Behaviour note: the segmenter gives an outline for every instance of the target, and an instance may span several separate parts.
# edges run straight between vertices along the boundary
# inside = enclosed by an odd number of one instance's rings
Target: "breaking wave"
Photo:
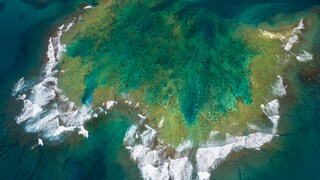
[[[131,157],[135,162],[137,162],[142,174],[144,179],[170,179],[168,178],[177,179],[191,179],[193,170],[192,164],[190,162],[188,157],[178,157],[178,153],[176,153],[175,157],[170,157],[169,151],[170,152],[175,150],[169,145],[162,144],[157,137],[157,131],[153,129],[147,125],[143,122],[139,126],[135,125],[131,126],[127,132],[124,139],[124,143],[127,149],[130,151]]]
[[[284,48],[286,51],[290,51],[293,46],[293,45],[297,43],[299,39],[299,35],[303,33],[300,31],[305,29],[305,27],[303,21],[303,19],[301,19],[297,27],[296,27],[292,30],[291,35],[288,40],[289,41],[285,44]]]
[[[275,85],[273,86],[272,87],[272,91],[273,95],[281,97],[285,95],[286,95],[286,86],[283,85],[283,80],[281,76],[279,74],[277,77],[277,81]]]
[[[299,54],[296,58],[297,60],[301,62],[305,62],[313,60],[313,55],[310,53],[304,50],[303,49],[303,53]]]
[[[66,51],[65,45],[62,45],[60,41],[62,34],[70,29],[77,19],[74,19],[71,23],[60,26],[53,37],[50,37],[48,47],[47,56],[48,60],[43,69],[40,76],[35,84],[35,85],[28,86],[24,78],[20,79],[13,88],[12,95],[20,101],[23,101],[23,107],[22,112],[15,118],[16,124],[22,124],[27,132],[35,133],[40,137],[52,141],[56,141],[61,139],[62,135],[68,132],[76,131],[86,137],[88,137],[88,133],[83,126],[85,122],[91,118],[94,113],[90,108],[84,106],[80,108],[75,106],[74,103],[69,101],[68,98],[63,95],[62,91],[58,88],[58,84],[56,75],[58,71],[55,68],[61,58],[62,53]],[[43,145],[42,139],[40,144]]]
[[[263,144],[270,142],[277,132],[278,121],[280,117],[278,108],[280,107],[278,99],[276,99],[266,104],[261,106],[263,112],[271,121],[273,125],[270,134],[258,132],[250,134],[247,136],[233,136],[229,134],[226,134],[226,138],[223,143],[223,145],[209,141],[206,143],[200,145],[201,147],[197,149],[195,157],[196,162],[192,163],[189,158],[191,154],[190,150],[194,144],[189,140],[184,141],[175,149],[170,145],[161,143],[161,141],[157,135],[157,129],[153,129],[143,122],[139,125],[134,125],[130,127],[125,136],[124,141],[126,148],[130,151],[131,159],[137,163],[142,175],[144,179],[192,179],[196,172],[197,179],[209,179],[211,171],[215,169],[232,151],[239,151],[244,148],[249,149],[259,149]],[[212,138],[220,133],[218,132],[212,132],[209,139],[214,139]]]

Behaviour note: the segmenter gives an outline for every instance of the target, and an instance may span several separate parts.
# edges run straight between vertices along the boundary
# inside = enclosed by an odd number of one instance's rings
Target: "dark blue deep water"
[[[47,42],[52,30],[62,23],[69,16],[76,12],[81,2],[76,1],[55,2],[42,9],[36,9],[20,0],[0,0],[0,136],[0,179],[140,179],[139,171],[134,163],[130,159],[128,153],[122,144],[124,135],[130,125],[130,120],[123,117],[108,115],[109,121],[97,119],[89,123],[87,128],[90,133],[89,138],[72,137],[64,142],[33,149],[30,148],[37,143],[37,137],[33,134],[28,134],[24,132],[23,128],[15,123],[14,118],[20,111],[21,104],[13,99],[10,94],[15,83],[22,77],[36,78],[43,63],[42,60],[47,46]],[[286,103],[290,104],[283,115],[279,127],[279,135],[261,151],[246,150],[232,155],[237,161],[227,160],[217,168],[211,177],[215,179],[319,179],[320,165],[320,62],[313,62],[306,67],[296,67],[291,74],[299,74],[289,78],[296,93],[295,97],[289,96],[285,99]],[[315,4],[320,4],[319,0],[289,0],[281,1],[245,0],[241,1],[233,0],[215,1],[206,0],[200,1],[190,0],[190,6],[204,6],[220,16],[248,23],[255,24],[261,21],[267,21],[270,16],[279,13],[291,13],[303,10]],[[315,59],[320,59],[320,44],[316,39],[314,52]]]

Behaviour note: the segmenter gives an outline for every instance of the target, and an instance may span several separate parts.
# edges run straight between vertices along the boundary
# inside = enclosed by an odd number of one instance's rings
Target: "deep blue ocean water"
[[[50,6],[45,9],[35,10],[31,5],[27,5],[23,2],[19,0],[2,0],[2,3],[4,3],[4,8],[0,12],[1,33],[0,36],[1,41],[0,46],[0,61],[1,65],[0,69],[0,73],[9,68],[12,67],[15,62],[15,59],[20,48],[21,40],[21,34],[33,25],[38,24],[43,20],[55,16],[62,8],[62,4],[58,3],[51,4]]]
[[[5,3],[0,12],[1,31],[0,36],[0,136],[0,174],[3,179],[93,179],[140,179],[138,170],[132,161],[122,143],[123,136],[130,124],[130,120],[117,116],[109,115],[110,121],[96,120],[89,123],[88,128],[90,135],[87,140],[80,137],[73,137],[60,144],[54,144],[34,149],[30,149],[37,141],[37,136],[25,133],[22,127],[15,123],[14,118],[20,111],[21,104],[15,102],[11,95],[11,90],[15,82],[22,77],[35,78],[38,74],[46,48],[48,39],[52,30],[64,21],[65,17],[75,11],[76,3],[54,3],[46,8],[40,10],[35,9],[19,0],[0,0]],[[291,73],[298,72],[298,76],[290,76],[292,87],[295,91],[295,95],[289,96],[284,100],[286,104],[290,104],[282,116],[278,136],[261,151],[246,150],[233,154],[212,173],[212,178],[223,179],[318,179],[320,156],[320,62],[314,62],[307,67],[295,67]],[[315,1],[246,1],[206,1],[193,2],[190,6],[206,6],[219,15],[250,23],[256,23],[263,20],[267,20],[272,14],[281,12],[288,13],[299,11],[319,2]],[[320,45],[316,44],[313,54],[319,59]],[[116,159],[119,155],[123,158]]]

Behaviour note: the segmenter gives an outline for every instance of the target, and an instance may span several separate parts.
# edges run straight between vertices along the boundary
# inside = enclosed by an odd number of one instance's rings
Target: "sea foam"
[[[275,84],[275,85],[272,86],[272,91],[273,95],[280,97],[284,96],[285,94],[286,96],[286,86],[284,86],[282,77],[279,75],[277,76],[277,80]]]
[[[297,60],[301,62],[305,62],[313,60],[313,55],[310,53],[304,50],[303,49],[303,53],[299,54],[296,58]]]
[[[284,48],[286,51],[290,51],[294,44],[297,43],[299,39],[299,35],[302,34],[301,30],[305,29],[304,22],[303,24],[303,19],[301,19],[297,27],[296,27],[292,30],[291,35],[288,40],[289,41],[285,44]]]
[[[91,9],[93,7],[89,5],[86,6],[82,9],[84,10]]]
[[[108,110],[116,104],[118,103],[115,101],[108,101],[104,104],[106,105],[106,109]]]
[[[32,86],[26,87],[24,78],[20,79],[13,88],[12,95],[17,96],[16,100],[23,100],[23,106],[22,111],[15,119],[18,124],[23,124],[27,132],[33,133],[37,133],[39,137],[49,140],[55,141],[61,139],[65,133],[75,131],[84,136],[84,137],[88,137],[88,133],[83,126],[85,122],[91,118],[94,114],[89,107],[77,107],[64,96],[62,90],[59,89],[56,74],[57,70],[55,68],[62,56],[62,55],[66,50],[65,45],[61,44],[60,39],[63,33],[69,30],[75,22],[75,19],[70,23],[59,27],[55,35],[55,36],[49,38],[48,44],[47,57],[48,60],[44,66],[38,81]],[[22,95],[19,94],[24,87],[26,89]]]
[[[245,136],[233,136],[229,134],[225,134],[225,139],[221,141],[217,142],[213,139],[221,133],[217,131],[211,132],[207,141],[201,144],[194,145],[191,140],[185,140],[175,148],[169,144],[164,144],[161,139],[159,139],[157,131],[162,127],[164,117],[162,117],[156,130],[147,125],[145,121],[140,121],[138,125],[132,125],[128,130],[123,141],[125,147],[129,150],[132,160],[136,162],[141,172],[143,179],[198,179],[210,179],[211,172],[233,152],[239,151],[243,149],[253,149],[258,150],[265,144],[271,141],[277,132],[280,116],[279,112],[280,104],[278,99],[275,99],[267,103],[260,106],[263,113],[272,123],[272,125],[270,133],[255,132]],[[282,78],[278,75],[276,83],[273,87],[272,85],[274,95],[278,97],[283,97],[286,93]],[[196,151],[195,156],[195,162],[190,161],[191,151],[187,151],[187,150],[200,146]]]
[[[19,80],[18,81],[14,86],[13,90],[12,91],[12,96],[16,96],[16,94],[20,92],[25,85],[25,82],[24,77]]]

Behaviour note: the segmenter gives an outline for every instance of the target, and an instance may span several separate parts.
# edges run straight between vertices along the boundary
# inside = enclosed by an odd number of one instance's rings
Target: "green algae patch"
[[[78,106],[81,107],[82,103],[81,99],[84,93],[85,86],[84,81],[86,75],[90,70],[90,64],[82,64],[80,59],[79,58],[73,59],[65,58],[62,63],[60,67],[61,70],[59,75],[58,82],[59,86],[64,92],[66,96]]]

